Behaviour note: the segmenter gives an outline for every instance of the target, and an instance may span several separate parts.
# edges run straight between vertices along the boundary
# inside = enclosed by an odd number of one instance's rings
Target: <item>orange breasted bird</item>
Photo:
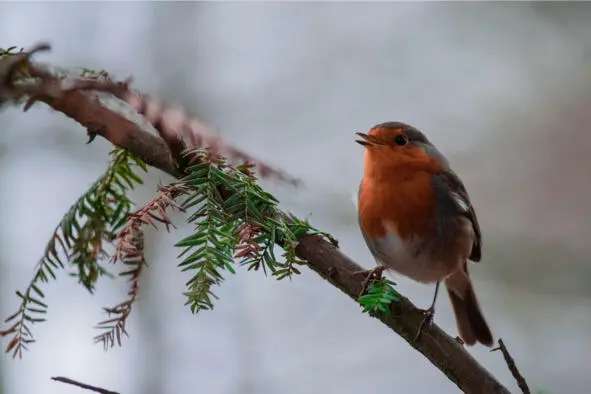
[[[440,282],[444,282],[454,311],[459,333],[465,344],[473,345],[477,342],[492,347],[493,337],[480,308],[468,271],[468,260],[479,262],[481,258],[481,233],[475,212],[463,183],[450,167],[447,160],[426,137],[422,132],[407,124],[399,122],[386,122],[372,127],[368,133],[355,133],[362,138],[356,141],[365,147],[364,173],[358,196],[358,215],[361,231],[368,247],[378,264],[377,270],[389,269],[422,283],[436,283],[435,292],[432,304],[426,311],[426,319],[430,321],[433,315]]]

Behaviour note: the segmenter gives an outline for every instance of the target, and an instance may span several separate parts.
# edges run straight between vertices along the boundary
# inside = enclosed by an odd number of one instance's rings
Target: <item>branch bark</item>
[[[373,315],[421,353],[465,393],[482,394],[509,394],[509,390],[505,387],[468,353],[458,341],[447,334],[434,323],[423,330],[419,340],[413,340],[425,315],[406,298],[401,296],[400,301],[392,305],[392,315],[381,314]],[[106,107],[94,96],[83,91],[73,90],[55,96],[41,95],[34,98],[43,102],[55,110],[61,112],[86,128],[90,136],[99,135],[115,145],[130,151],[142,159],[149,165],[159,169],[177,178],[183,175],[176,164],[180,158],[173,158],[163,139],[144,129],[121,114]],[[364,269],[320,236],[299,236],[299,245],[296,250],[299,257],[306,261],[311,269],[356,301],[362,288],[363,276],[353,274]]]

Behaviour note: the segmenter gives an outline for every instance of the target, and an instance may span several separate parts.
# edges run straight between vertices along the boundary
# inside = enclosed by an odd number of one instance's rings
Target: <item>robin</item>
[[[451,169],[447,160],[426,137],[422,132],[407,124],[399,122],[386,122],[372,127],[368,133],[356,133],[362,139],[355,141],[365,147],[364,175],[360,185],[358,203],[358,215],[360,227],[367,245],[378,265],[376,269],[368,271],[370,276],[385,269],[390,269],[421,283],[436,283],[432,305],[427,309],[424,323],[432,320],[440,282],[444,281],[454,311],[460,337],[466,345],[473,345],[478,342],[490,347],[493,343],[493,337],[482,313],[468,273],[467,260],[481,261],[481,233],[475,212],[467,192],[461,180]]]

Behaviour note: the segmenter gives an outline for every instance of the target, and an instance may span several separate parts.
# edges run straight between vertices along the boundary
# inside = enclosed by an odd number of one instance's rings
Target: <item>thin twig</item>
[[[520,373],[514,360],[510,354],[502,339],[499,339],[498,342],[499,346],[491,350],[491,352],[500,350],[501,351],[510,371],[517,382],[518,386],[523,394],[531,394],[530,390],[528,386],[524,377]]]
[[[63,377],[58,377],[60,376],[56,377],[51,377],[52,380],[76,386],[87,390],[92,391],[103,394],[119,394],[118,392],[112,391],[98,387],[89,385],[84,383],[78,382],[69,378]]]

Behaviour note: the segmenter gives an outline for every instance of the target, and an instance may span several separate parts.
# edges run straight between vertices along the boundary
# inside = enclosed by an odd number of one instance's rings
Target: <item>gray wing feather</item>
[[[482,246],[482,237],[480,228],[476,214],[464,185],[458,176],[450,169],[434,176],[434,185],[438,192],[438,200],[437,207],[439,217],[445,217],[449,215],[459,214],[469,219],[472,224],[475,233],[474,242],[471,253],[469,257],[471,261],[478,262],[481,260]]]

